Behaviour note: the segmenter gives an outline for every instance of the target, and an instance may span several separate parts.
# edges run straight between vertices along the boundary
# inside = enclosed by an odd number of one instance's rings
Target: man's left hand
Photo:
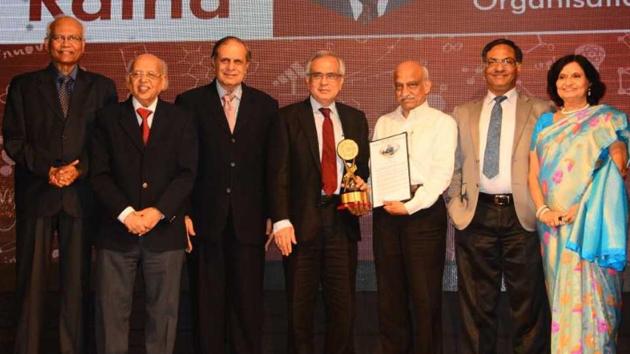
[[[153,207],[149,207],[137,212],[142,216],[143,223],[148,232],[155,227],[162,217],[162,213],[157,209]]]
[[[408,212],[403,203],[399,201],[384,201],[384,208],[389,214],[394,215],[408,215]]]
[[[77,166],[80,160],[75,160],[69,164],[56,168],[54,172],[54,178],[57,182],[59,186],[63,187],[71,185],[78,178],[80,173],[76,166]]]

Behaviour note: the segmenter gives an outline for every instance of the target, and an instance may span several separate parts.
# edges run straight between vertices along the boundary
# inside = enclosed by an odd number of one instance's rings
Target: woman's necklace
[[[562,113],[565,115],[577,112],[585,109],[589,107],[590,105],[588,102],[586,105],[580,108],[572,110],[565,110],[564,106],[561,110],[561,114]]]

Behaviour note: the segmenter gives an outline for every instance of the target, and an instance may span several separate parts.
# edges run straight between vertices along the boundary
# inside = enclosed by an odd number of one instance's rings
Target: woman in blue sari
[[[552,313],[551,334],[551,353],[615,353],[617,332],[621,318],[621,273],[626,263],[627,199],[624,182],[627,166],[627,143],[630,136],[626,115],[613,107],[598,103],[606,90],[595,67],[581,55],[568,55],[555,62],[548,73],[548,93],[559,108],[558,112],[542,114],[533,132],[530,157],[529,188],[537,210],[538,227],[544,264],[546,283]]]

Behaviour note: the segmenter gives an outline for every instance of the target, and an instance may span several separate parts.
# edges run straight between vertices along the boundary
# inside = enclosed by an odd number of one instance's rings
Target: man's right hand
[[[186,251],[187,253],[191,253],[193,249],[193,246],[190,238],[196,236],[192,219],[187,215],[184,218],[186,231],[187,239],[187,244]]]
[[[288,226],[290,227],[285,227],[275,232],[273,235],[276,245],[280,251],[283,256],[288,256],[291,254],[293,246],[297,244],[293,226]]]

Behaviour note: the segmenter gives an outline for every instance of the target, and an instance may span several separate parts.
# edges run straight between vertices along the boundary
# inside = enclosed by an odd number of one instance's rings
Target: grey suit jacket
[[[478,201],[479,191],[480,158],[479,153],[479,121],[484,99],[480,99],[455,107],[453,115],[458,125],[458,145],[456,154],[454,174],[448,192],[448,210],[451,219],[457,229],[462,230],[469,225],[474,215]],[[526,230],[534,231],[536,226],[535,209],[528,188],[529,151],[531,136],[533,129],[538,118],[542,113],[552,110],[552,103],[518,93],[514,139],[512,150],[511,182],[516,212],[520,223]]]

